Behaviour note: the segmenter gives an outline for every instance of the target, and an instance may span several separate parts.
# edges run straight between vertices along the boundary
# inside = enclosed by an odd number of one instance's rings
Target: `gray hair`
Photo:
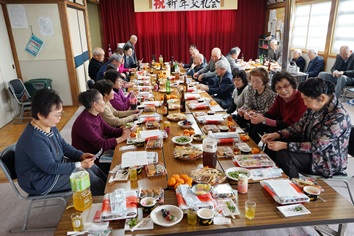
[[[130,39],[134,39],[137,40],[138,39],[136,35],[131,35]]]
[[[241,49],[240,48],[236,46],[237,47],[235,47],[230,50],[230,54],[232,55],[235,54],[239,55],[241,51]]]
[[[222,60],[220,60],[216,62],[215,65],[217,67],[221,69],[225,69],[226,71],[227,67],[226,61]]]
[[[98,56],[104,54],[104,50],[102,48],[98,47],[94,48],[94,49],[92,53],[94,56]]]
[[[113,53],[109,60],[111,62],[114,60],[118,62],[122,59],[122,55],[114,53],[114,55]]]
[[[309,48],[308,53],[313,53],[317,55],[318,53],[317,49],[312,49],[314,48],[310,49]]]
[[[340,47],[340,50],[345,50],[346,52],[350,51],[350,47],[346,45],[344,45]]]
[[[302,50],[300,49],[295,49],[293,50],[301,55],[302,54]]]
[[[204,56],[201,54],[199,53],[195,55],[195,58],[200,60],[203,61],[204,60]]]
[[[272,45],[272,43],[276,45],[278,44],[278,43],[276,39],[272,39],[270,42]]]

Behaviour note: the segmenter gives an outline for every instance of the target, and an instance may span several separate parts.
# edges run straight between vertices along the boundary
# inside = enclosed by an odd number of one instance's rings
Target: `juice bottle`
[[[216,154],[217,150],[217,141],[213,138],[212,137],[212,131],[210,131],[209,130],[208,135],[203,141],[202,147],[203,153],[203,165],[204,167],[215,168],[216,166],[217,158]]]
[[[70,180],[71,186],[73,193],[73,200],[74,208],[78,211],[83,211],[91,207],[92,203],[92,195],[90,189],[90,181],[89,174],[84,168],[80,167],[77,167],[70,176]]]

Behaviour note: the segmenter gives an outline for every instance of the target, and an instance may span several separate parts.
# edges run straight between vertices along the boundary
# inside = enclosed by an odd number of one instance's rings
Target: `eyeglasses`
[[[284,89],[288,89],[291,85],[289,84],[284,85],[283,87],[279,86],[275,86],[275,89],[278,91],[282,90],[284,87]]]
[[[63,117],[62,116],[64,112],[65,111],[63,111],[60,112],[55,114],[54,116],[57,118]]]

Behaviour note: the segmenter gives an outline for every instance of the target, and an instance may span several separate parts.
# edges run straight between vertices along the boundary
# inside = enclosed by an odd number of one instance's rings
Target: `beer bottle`
[[[184,83],[185,91],[188,92],[188,86],[187,79],[187,75],[184,75]]]
[[[171,93],[171,88],[170,79],[171,78],[167,77],[166,84],[166,93],[169,94]]]
[[[184,94],[184,90],[181,91],[180,104],[180,112],[185,112],[186,110],[186,106],[185,108],[186,103]]]
[[[164,100],[162,104],[162,113],[165,118],[167,116],[169,112],[168,108],[167,97],[165,93],[164,96]]]
[[[174,63],[174,59],[173,56],[171,56],[171,60],[170,65],[171,73],[172,75],[175,71]]]
[[[108,57],[110,58],[112,55],[112,50],[110,44],[108,44]]]

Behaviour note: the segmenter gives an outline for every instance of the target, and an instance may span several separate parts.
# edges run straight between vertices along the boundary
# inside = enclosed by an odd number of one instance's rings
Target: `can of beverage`
[[[238,191],[239,193],[244,194],[248,192],[248,178],[247,176],[243,174],[239,174],[238,179]]]

